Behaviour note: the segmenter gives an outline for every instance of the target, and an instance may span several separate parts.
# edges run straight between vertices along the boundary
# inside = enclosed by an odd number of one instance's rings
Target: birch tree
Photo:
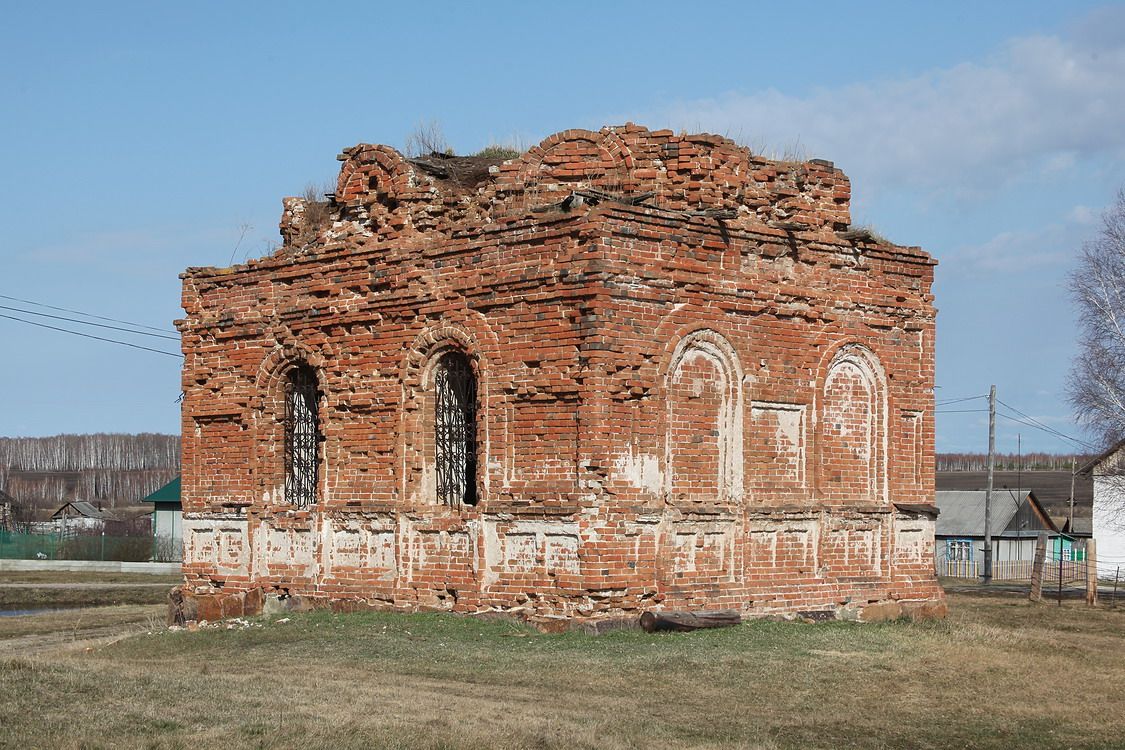
[[[1100,437],[1106,447],[1125,437],[1125,188],[1102,216],[1102,224],[1096,236],[1083,245],[1076,269],[1070,274],[1069,287],[1078,315],[1078,351],[1071,370],[1068,392],[1071,403],[1080,422]]]

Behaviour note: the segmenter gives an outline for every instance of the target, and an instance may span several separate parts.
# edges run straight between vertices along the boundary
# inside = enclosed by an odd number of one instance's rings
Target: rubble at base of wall
[[[545,633],[580,631],[590,635],[599,635],[616,630],[639,628],[639,612],[627,614],[608,614],[591,617],[574,617],[543,615],[519,608],[458,612],[421,605],[404,605],[382,600],[332,599],[268,593],[259,588],[242,591],[199,594],[186,587],[176,587],[170,591],[167,625],[182,626],[204,621],[212,622],[239,617],[325,610],[340,613],[372,611],[414,612],[437,611],[458,615],[526,623]],[[800,621],[811,623],[834,621],[869,623],[907,619],[913,621],[945,618],[949,613],[945,599],[908,601],[889,599],[861,603],[847,602],[835,608],[780,613],[742,612],[746,620]]]
[[[913,621],[933,619],[944,619],[948,614],[948,606],[944,600],[905,601],[888,600],[869,603],[862,606],[850,604],[840,608],[836,614],[836,619],[850,621],[867,623],[891,621],[901,619],[908,619]]]
[[[181,626],[194,622],[213,622],[225,619],[261,614],[262,610],[263,598],[261,589],[233,592],[219,592],[211,594],[200,595],[183,586],[177,586],[170,591],[167,624]]]

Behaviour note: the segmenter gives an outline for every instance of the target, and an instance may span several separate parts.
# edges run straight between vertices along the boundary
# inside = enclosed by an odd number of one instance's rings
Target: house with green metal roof
[[[182,529],[181,479],[179,476],[144,498],[142,502],[153,503],[153,559],[160,561],[181,561],[183,557]]]

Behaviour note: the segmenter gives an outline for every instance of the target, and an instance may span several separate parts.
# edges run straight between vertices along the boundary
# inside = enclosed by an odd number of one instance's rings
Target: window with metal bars
[[[435,411],[434,422],[437,489],[440,502],[451,506],[475,505],[477,501],[476,377],[468,357],[459,352],[449,352],[439,359],[435,373]]]
[[[285,400],[285,500],[299,508],[304,508],[316,503],[318,487],[321,437],[319,421],[319,391],[315,372],[306,365],[300,365],[290,370],[286,383]]]

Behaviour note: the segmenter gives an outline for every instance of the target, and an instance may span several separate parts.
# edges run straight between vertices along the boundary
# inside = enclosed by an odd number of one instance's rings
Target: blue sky
[[[181,315],[177,274],[189,265],[220,265],[265,253],[276,238],[282,197],[334,178],[338,151],[363,140],[400,146],[420,121],[436,121],[459,154],[513,139],[527,146],[558,130],[626,122],[727,134],[768,153],[793,152],[834,160],[853,180],[853,218],[902,243],[921,245],[938,258],[938,400],[980,395],[994,382],[1004,402],[1064,433],[1081,437],[1064,397],[1075,318],[1063,286],[1078,246],[1096,231],[1098,217],[1125,179],[1125,6],[1083,2],[710,4],[704,12],[680,3],[511,3],[347,4],[203,3],[20,4],[7,9],[0,30],[0,222],[0,294],[162,327]],[[178,360],[0,319],[1,436],[103,431],[178,431]],[[986,448],[986,413],[939,413],[938,450],[974,451]],[[1000,419],[997,445],[1014,451],[1018,433],[1025,450],[1072,451],[1072,444],[1035,428]],[[176,352],[174,340],[130,340]],[[946,408],[983,408],[981,399]],[[0,305],[47,311],[0,298]]]

